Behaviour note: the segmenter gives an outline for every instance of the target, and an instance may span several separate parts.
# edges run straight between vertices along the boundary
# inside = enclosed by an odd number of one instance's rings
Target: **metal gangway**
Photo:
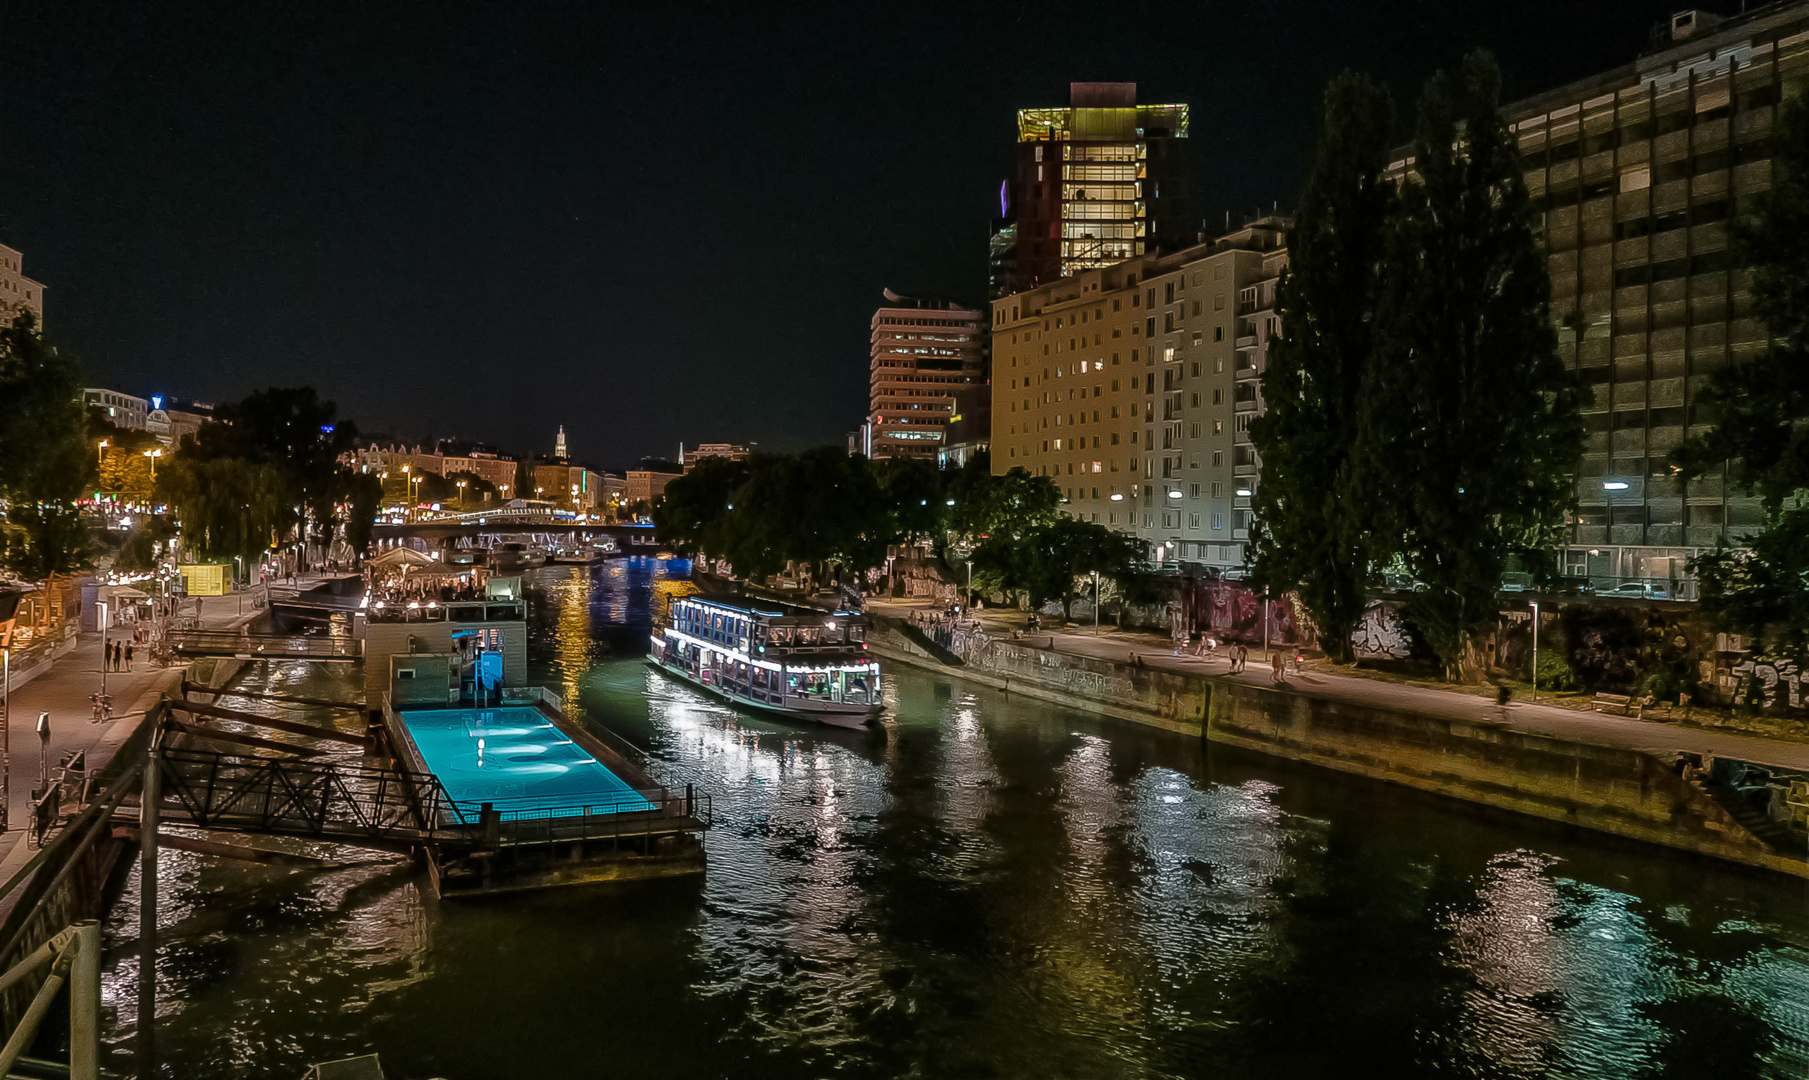
[[[508,802],[454,801],[434,775],[399,769],[291,758],[273,758],[162,745],[159,751],[161,785],[156,816],[162,821],[220,830],[313,839],[405,852],[428,846],[444,851],[546,846],[577,841],[644,839],[707,829],[711,814],[708,794],[662,789],[638,790],[559,807],[512,808]]]
[[[251,633],[244,631],[193,629],[167,632],[163,644],[177,655],[192,657],[206,656],[256,660],[292,659],[331,662],[356,662],[362,659],[361,643],[354,638],[324,635]]]

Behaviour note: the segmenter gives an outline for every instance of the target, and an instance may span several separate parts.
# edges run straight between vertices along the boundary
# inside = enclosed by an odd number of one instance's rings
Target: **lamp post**
[[[1531,603],[1532,613],[1532,672],[1530,700],[1536,702],[1537,692],[1539,611],[1539,605],[1536,601]]]
[[[967,607],[971,615],[973,600],[973,596],[972,573],[973,563],[971,559],[966,559],[965,563],[967,570]]]
[[[465,496],[465,490],[467,486],[467,481],[463,480],[460,480],[455,483],[459,491],[459,505],[461,510],[464,510]]]
[[[1097,637],[1100,630],[1100,613],[1101,603],[1099,570],[1095,569],[1093,573],[1093,600],[1095,611],[1095,633]]]
[[[108,603],[100,600],[97,604],[98,612],[98,625],[102,647],[100,691],[103,699],[107,693],[108,651]]]
[[[104,453],[111,443],[106,438],[98,441],[97,458],[97,466],[104,466]]]
[[[155,484],[155,466],[156,460],[162,456],[163,452],[161,448],[144,451],[143,456],[147,457],[150,461],[151,482]]]

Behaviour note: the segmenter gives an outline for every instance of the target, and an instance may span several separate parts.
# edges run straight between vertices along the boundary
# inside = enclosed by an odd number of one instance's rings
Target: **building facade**
[[[151,403],[145,398],[101,388],[88,388],[83,390],[82,401],[87,407],[97,410],[109,421],[122,429],[138,431],[146,430]]]
[[[1274,287],[1285,262],[1284,221],[1268,217],[1207,243],[1166,255],[1147,255],[1078,274],[992,304],[992,465],[997,474],[1018,466],[1054,479],[1063,493],[1065,513],[1142,537],[1154,562],[1236,567],[1245,563],[1251,499],[1259,463],[1248,440],[1247,423],[1261,408],[1259,380],[1271,336],[1279,331],[1273,315]]]
[[[877,310],[870,323],[870,406],[861,449],[868,457],[937,460],[957,391],[984,383],[982,313],[947,300],[907,298],[886,289],[887,305]]]
[[[703,458],[718,457],[736,461],[747,461],[752,452],[748,446],[726,443],[703,443],[688,451],[680,444],[680,460],[685,472],[690,472]]]
[[[1180,249],[1198,242],[1189,202],[1191,167],[1188,145],[1188,106],[1138,104],[1136,83],[1072,83],[1068,107],[1020,109],[1013,175],[1001,186],[1000,211],[989,247],[989,276],[994,299],[1137,256]]]
[[[22,309],[31,311],[42,329],[44,312],[43,308],[44,286],[24,276],[22,272],[22,252],[0,244],[0,311],[6,311],[10,322],[11,313]]]
[[[1723,469],[1686,484],[1671,469],[1667,455],[1683,440],[1713,422],[1698,400],[1713,373],[1766,350],[1769,335],[1753,311],[1752,276],[1730,249],[1729,228],[1735,217],[1751,214],[1771,184],[1774,123],[1781,95],[1809,80],[1809,3],[1771,4],[1726,21],[1694,10],[1672,16],[1660,46],[1624,67],[1507,106],[1503,114],[1518,136],[1529,189],[1540,216],[1552,283],[1552,313],[1564,358],[1581,380],[1586,443],[1578,478],[1578,508],[1562,557],[1567,574],[1597,579],[1682,579],[1688,557],[1761,524],[1759,501],[1729,487]]]
[[[642,502],[650,504],[656,503],[662,496],[666,486],[683,472],[649,468],[627,470],[622,498],[629,507]]]
[[[992,395],[991,385],[983,384],[964,388],[957,392],[937,459],[940,468],[961,468],[976,456],[990,450]]]

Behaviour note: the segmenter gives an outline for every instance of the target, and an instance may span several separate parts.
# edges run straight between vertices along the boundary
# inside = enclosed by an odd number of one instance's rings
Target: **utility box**
[[[178,568],[183,580],[187,596],[222,596],[228,594],[228,567],[223,564],[183,564]]]

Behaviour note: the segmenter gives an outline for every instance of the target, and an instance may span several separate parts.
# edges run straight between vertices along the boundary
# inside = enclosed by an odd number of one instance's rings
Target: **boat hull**
[[[813,722],[849,729],[865,729],[879,716],[882,706],[851,706],[832,703],[802,703],[798,706],[780,705],[746,698],[692,676],[689,672],[663,663],[657,655],[647,655],[647,663],[661,672],[733,705],[792,720]]]

